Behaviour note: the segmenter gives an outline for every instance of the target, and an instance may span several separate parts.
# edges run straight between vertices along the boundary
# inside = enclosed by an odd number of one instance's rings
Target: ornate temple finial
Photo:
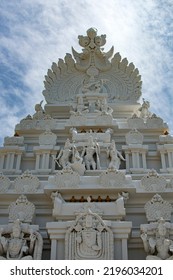
[[[76,66],[78,70],[86,71],[86,70],[91,68],[93,73],[93,71],[98,74],[100,70],[108,70],[111,66],[110,60],[108,59],[112,57],[114,49],[113,46],[107,53],[103,52],[103,48],[101,48],[106,42],[106,34],[98,36],[97,33],[97,29],[92,27],[87,30],[87,36],[79,35],[78,37],[79,41],[79,45],[83,47],[82,51],[84,52],[80,53],[76,52],[72,47],[73,54],[77,62]],[[91,77],[91,72],[90,75]]]

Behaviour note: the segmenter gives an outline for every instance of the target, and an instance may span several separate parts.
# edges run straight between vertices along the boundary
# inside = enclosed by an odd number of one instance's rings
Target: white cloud
[[[1,61],[5,67],[3,74],[6,78],[8,87],[1,82],[0,86],[1,94],[1,101],[4,108],[2,113],[0,111],[2,137],[13,134],[13,129],[16,123],[27,114],[32,114],[34,110],[34,104],[42,99],[43,82],[44,78],[53,61],[57,62],[59,58],[64,58],[66,52],[71,52],[71,45],[76,49],[80,50],[77,37],[79,34],[84,35],[87,29],[92,26],[98,28],[98,34],[107,34],[107,44],[104,49],[108,50],[114,44],[115,51],[128,58],[129,62],[134,62],[135,66],[138,67],[143,81],[143,96],[150,101],[152,110],[166,121],[168,121],[172,113],[172,98],[173,84],[172,80],[173,64],[173,5],[171,0],[162,1],[150,0],[110,0],[94,1],[80,0],[73,1],[67,0],[51,0],[47,1],[35,0],[21,0],[19,1],[4,1],[0,3],[1,9],[1,24],[4,25],[1,29],[0,46],[1,53],[0,57]],[[14,97],[14,104],[10,108],[7,104],[7,95],[13,93]],[[10,71],[16,74],[18,78],[17,85],[10,77]],[[21,114],[17,102],[19,96],[23,105]],[[170,120],[169,126],[173,132],[173,124]],[[20,87],[19,82],[23,81],[23,87]]]

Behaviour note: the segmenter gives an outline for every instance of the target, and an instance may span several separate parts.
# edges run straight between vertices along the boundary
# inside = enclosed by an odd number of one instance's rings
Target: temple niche
[[[106,50],[106,34],[101,34],[94,28],[89,28],[84,35],[79,35],[78,40],[81,51],[76,51],[72,46],[72,53],[67,53],[64,58],[52,63],[45,76],[43,95],[44,100],[35,105],[34,113],[29,112],[15,127],[14,135],[5,137],[3,145],[0,149],[0,259],[45,259],[58,260],[62,259],[79,260],[104,260],[114,259],[118,260],[137,259],[172,259],[173,246],[172,213],[173,171],[173,137],[169,133],[169,128],[162,118],[151,111],[150,101],[142,97],[142,84],[140,72],[133,63],[122,57],[119,52],[114,52],[114,47]]]
[[[66,243],[66,250],[65,254],[67,259],[74,259],[78,260],[95,259],[93,260],[113,259],[113,234],[109,227],[107,226],[98,214],[94,214],[89,208],[86,212],[78,215],[75,221],[75,224],[68,229],[65,237]]]

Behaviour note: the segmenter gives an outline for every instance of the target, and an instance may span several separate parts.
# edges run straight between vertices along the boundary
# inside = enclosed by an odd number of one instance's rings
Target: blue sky
[[[19,121],[27,115],[34,113],[34,105],[44,99],[42,93],[44,88],[43,81],[49,67],[51,67],[52,62],[57,62],[59,58],[64,58],[66,53],[71,53],[71,46],[80,51],[77,39],[78,35],[85,35],[88,28],[93,27],[97,28],[99,34],[107,34],[107,43],[105,47],[105,51],[114,45],[115,52],[120,52],[122,58],[127,57],[128,61],[134,63],[142,76],[143,86],[142,92],[144,98],[150,101],[150,110],[162,118],[169,124],[171,134],[173,134],[173,0],[99,0],[47,0],[0,0],[0,6],[0,103],[1,107],[0,112],[1,128],[0,145],[2,145],[4,136],[13,136],[15,126]]]

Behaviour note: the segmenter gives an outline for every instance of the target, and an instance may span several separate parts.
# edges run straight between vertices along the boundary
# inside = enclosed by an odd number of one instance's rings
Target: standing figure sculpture
[[[93,170],[100,169],[100,158],[99,160],[100,149],[99,145],[95,140],[94,142],[93,137],[91,134],[88,139],[88,143],[87,146],[85,146],[81,155],[83,157],[84,155],[84,162],[87,170],[90,170],[92,168]],[[96,160],[94,159],[94,155],[96,155]]]
[[[120,165],[120,159],[124,161],[125,161],[124,157],[121,154],[116,148],[115,142],[113,139],[110,145],[108,149],[107,147],[107,157],[110,158],[110,162],[108,168],[110,169],[114,169],[118,170]]]
[[[144,119],[145,120],[150,117],[151,117],[151,112],[149,111],[150,105],[149,101],[146,101],[143,97],[143,103],[141,107],[139,109],[140,113],[140,117]]]
[[[42,246],[43,244],[41,235],[37,232],[34,232],[32,229],[28,228],[23,229],[19,220],[16,220],[13,224],[11,228],[7,225],[6,228],[1,228],[0,235],[0,259],[3,260],[7,259],[10,260],[17,260],[24,259],[28,260],[37,259],[41,259],[41,255],[38,250],[42,251]]]
[[[57,158],[54,158],[54,160],[58,165],[59,167],[62,166],[62,168],[65,168],[70,166],[71,164],[71,158],[74,153],[74,150],[75,146],[71,144],[69,139],[67,139],[64,146],[64,149],[61,149]]]
[[[148,260],[172,260],[173,258],[173,242],[169,237],[169,233],[170,223],[166,223],[164,219],[162,218],[161,217],[157,224],[157,227],[155,231],[155,235],[154,237],[148,236],[149,235],[145,232],[144,231],[141,235],[141,238],[143,242],[145,251],[148,254],[146,258]]]

